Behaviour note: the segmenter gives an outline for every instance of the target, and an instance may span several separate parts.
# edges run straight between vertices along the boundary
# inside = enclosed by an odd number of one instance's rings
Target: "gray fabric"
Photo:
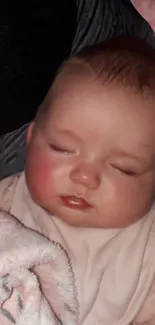
[[[26,143],[25,142],[26,131],[28,124],[27,124],[16,130],[12,132],[2,136],[0,139],[0,179],[1,179],[15,173],[22,171],[24,167],[25,159],[26,148],[25,147]]]
[[[72,47],[71,54],[74,54],[84,47],[116,36],[132,34],[145,39],[155,48],[155,42],[154,33],[146,22],[141,18],[127,1],[116,0],[77,0],[77,30]],[[24,168],[25,156],[25,137],[27,125],[26,125],[17,130],[6,135],[5,135],[0,138],[0,179],[1,179],[11,174],[19,172]]]
[[[135,35],[146,40],[155,47],[155,43],[154,34],[148,24],[140,16],[134,9],[130,3],[130,1],[116,0],[91,0],[91,6],[90,4],[90,0],[78,0],[77,30],[72,49],[72,53],[75,53],[87,45],[93,45],[94,43],[101,42],[105,40],[116,36],[127,35]]]

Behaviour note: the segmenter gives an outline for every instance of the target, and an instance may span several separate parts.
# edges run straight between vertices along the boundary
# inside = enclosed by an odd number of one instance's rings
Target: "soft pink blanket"
[[[78,314],[76,298],[76,292],[74,286],[74,277],[70,263],[66,253],[58,243],[48,241],[47,239],[37,233],[26,228],[18,221],[13,217],[6,213],[0,212],[0,325],[8,325],[12,324],[23,325],[73,325],[77,324],[77,316]]]
[[[131,0],[132,4],[134,5],[137,10],[144,18],[150,25],[155,32],[155,0]]]

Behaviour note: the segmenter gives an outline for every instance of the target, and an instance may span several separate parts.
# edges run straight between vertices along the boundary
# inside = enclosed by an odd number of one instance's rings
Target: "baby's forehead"
[[[100,77],[96,76],[92,70],[89,65],[85,64],[85,62],[81,60],[72,59],[65,64],[62,68],[57,76],[56,75],[55,81],[50,91],[51,95],[51,103],[56,99],[61,97],[65,95],[70,97],[72,92],[78,96],[80,96],[80,90],[79,92],[80,86],[83,90],[88,88],[91,84],[92,93],[91,91],[91,97],[93,94],[93,88],[96,89],[97,88],[104,91],[106,89],[108,89],[109,95],[113,93],[114,90],[118,90],[124,89],[124,96],[127,100],[130,95],[136,95],[135,98],[140,98],[145,101],[155,101],[155,91],[154,91],[148,87],[144,87],[142,91],[140,91],[129,85],[123,84],[122,80],[116,78],[108,83],[101,82]],[[99,96],[97,100],[102,100]]]
[[[115,95],[117,98],[117,93],[120,93],[119,99],[121,104],[121,94],[124,106],[128,106],[130,100],[132,97],[132,104],[130,109],[131,111],[131,115],[138,110],[139,114],[139,121],[141,118],[141,112],[143,115],[143,110],[146,111],[147,119],[150,115],[154,124],[155,104],[155,94],[146,89],[146,91],[140,92],[135,92],[132,88],[128,87],[124,87],[116,80],[108,85],[102,84],[95,78],[92,75],[87,69],[83,70],[84,69],[79,70],[74,64],[68,66],[57,78],[54,86],[53,86],[51,98],[52,98],[51,105],[52,107],[52,101],[54,107],[55,102],[59,102],[61,105],[62,114],[64,105],[66,109],[66,101],[73,103],[74,100],[78,100],[80,105],[80,100],[85,98],[86,102],[88,102],[90,98],[93,101],[100,102],[104,109],[104,94],[108,95],[108,104],[114,101]],[[126,110],[121,112],[122,116],[126,114]],[[117,107],[120,103],[116,102],[116,112],[118,107]],[[94,104],[94,114],[96,114],[96,108]],[[56,105],[57,108],[60,105]],[[73,109],[74,111],[74,104]]]

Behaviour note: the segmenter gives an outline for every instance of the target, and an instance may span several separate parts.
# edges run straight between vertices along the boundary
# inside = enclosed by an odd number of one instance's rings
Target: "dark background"
[[[16,128],[31,120],[34,116],[36,109],[44,97],[53,79],[54,75],[60,64],[70,53],[71,45],[75,34],[76,24],[76,0],[43,0],[45,1],[37,0],[6,0],[5,4],[2,0],[0,2],[0,134],[11,131]]]

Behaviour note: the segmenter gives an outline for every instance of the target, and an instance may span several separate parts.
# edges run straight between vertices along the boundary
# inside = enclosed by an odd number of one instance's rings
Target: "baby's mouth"
[[[82,198],[72,195],[73,196],[61,196],[61,199],[64,205],[70,208],[80,210],[85,210],[91,207],[89,203]]]

